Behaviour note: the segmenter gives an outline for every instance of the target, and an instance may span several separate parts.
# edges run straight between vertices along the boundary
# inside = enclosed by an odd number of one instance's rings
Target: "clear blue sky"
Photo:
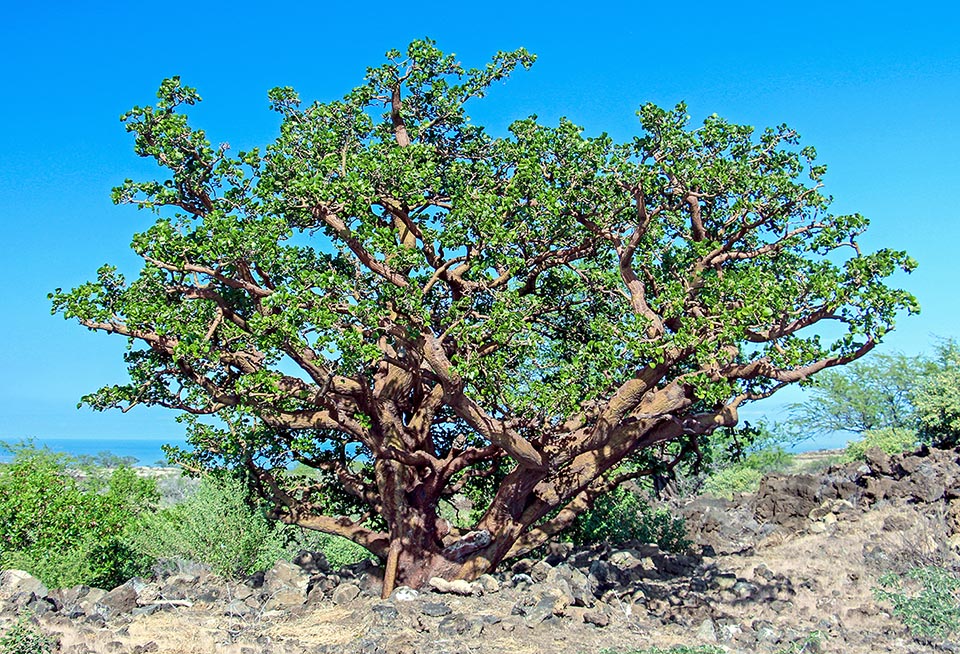
[[[150,216],[110,204],[109,189],[127,177],[146,178],[155,171],[136,157],[117,117],[133,105],[150,103],[162,78],[179,74],[206,99],[192,115],[214,143],[228,141],[237,149],[267,143],[277,130],[277,119],[267,108],[266,91],[276,85],[293,85],[305,99],[334,100],[360,81],[366,66],[379,63],[385,50],[428,35],[469,65],[482,65],[493,52],[524,46],[540,56],[532,71],[521,72],[473,108],[475,119],[499,131],[514,118],[536,113],[548,123],[566,115],[592,133],[606,131],[623,139],[636,132],[635,110],[646,100],[670,106],[685,99],[695,120],[713,113],[759,127],[786,122],[798,130],[829,167],[827,184],[838,212],[860,211],[874,222],[864,244],[905,248],[921,263],[918,272],[902,281],[922,302],[922,316],[904,319],[882,348],[916,354],[928,350],[933,336],[960,337],[956,265],[960,243],[957,197],[960,186],[960,8],[948,2],[878,3],[697,3],[596,2],[378,3],[282,3],[82,3],[50,1],[28,8],[26,3],[9,3],[0,30],[2,154],[0,172],[5,317],[0,325],[0,437],[176,438],[181,430],[163,410],[100,414],[74,408],[81,394],[123,379],[122,339],[91,333],[50,314],[46,294],[56,286],[71,287],[92,277],[101,263],[136,266],[128,246],[132,233],[145,227]],[[775,398],[746,415],[777,414],[785,400]]]

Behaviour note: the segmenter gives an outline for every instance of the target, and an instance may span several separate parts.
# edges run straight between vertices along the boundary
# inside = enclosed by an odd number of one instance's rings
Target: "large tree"
[[[825,169],[786,125],[756,133],[713,115],[691,130],[683,104],[669,110],[646,104],[639,112],[641,136],[620,144],[605,134],[591,138],[567,119],[548,127],[533,116],[515,121],[504,135],[492,135],[469,120],[465,107],[519,66],[528,68],[535,58],[523,50],[498,54],[483,68],[467,70],[428,41],[417,41],[366,74],[365,82],[341,100],[304,106],[291,88],[275,88],[268,97],[282,119],[279,137],[265,149],[231,154],[226,144],[215,147],[180,112],[200,97],[176,78],[163,82],[155,106],[137,107],[123,117],[139,155],[155,159],[166,175],[158,181],[125,181],[113,199],[157,212],[156,222],[132,241],[144,267],[132,282],[112,267],[101,267],[97,281],[53,295],[54,310],[88,328],[127,337],[130,383],[104,388],[84,399],[96,409],[144,404],[168,407],[184,414],[196,450],[193,465],[242,465],[284,521],[350,538],[387,562],[387,592],[395,581],[417,586],[433,575],[469,579],[541,544],[571,524],[600,494],[657,468],[635,462],[690,454],[715,428],[736,424],[738,408],[825,369],[855,360],[873,348],[901,310],[916,311],[914,297],[885,285],[885,278],[914,264],[902,251],[862,252],[856,241],[868,223],[861,215],[833,215],[821,187]],[[473,524],[459,528],[438,516],[438,502],[466,488],[486,485],[490,496]],[[314,468],[312,477],[291,474],[292,461]]]

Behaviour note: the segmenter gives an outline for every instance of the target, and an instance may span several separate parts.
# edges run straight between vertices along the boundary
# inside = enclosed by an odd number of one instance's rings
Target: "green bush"
[[[665,509],[655,509],[637,493],[623,488],[618,488],[598,498],[591,509],[579,516],[566,535],[576,545],[588,545],[603,542],[619,544],[632,540],[656,544],[665,551],[683,551],[691,544],[687,538],[684,519],[675,516]]]
[[[291,554],[295,548],[298,551],[302,549],[317,552],[322,552],[333,570],[338,570],[346,566],[371,558],[372,554],[361,546],[343,537],[314,531],[302,530],[303,533],[296,535],[288,549]],[[293,527],[289,529],[299,529]]]
[[[108,477],[90,475],[83,479],[74,478],[68,466],[72,463],[71,458],[27,445],[7,448],[14,453],[13,462],[0,468],[0,567],[25,569],[51,587],[68,587],[81,583],[110,589],[147,569],[150,562],[125,545],[125,533],[141,513],[149,510],[158,500],[153,480],[138,477],[133,470],[123,467],[116,469]]]
[[[0,636],[0,654],[52,654],[57,646],[57,640],[53,637],[45,634],[33,623],[29,612],[20,613],[18,620]]]
[[[930,366],[926,375],[915,390],[913,396],[919,433],[923,442],[939,447],[948,448],[956,447],[960,442],[960,344],[952,340],[940,342],[937,348],[937,356],[935,362]]]
[[[755,492],[758,488],[764,473],[757,469],[741,465],[732,467],[721,470],[708,477],[704,484],[703,489],[705,493],[729,499],[738,494]]]
[[[756,492],[764,474],[789,468],[793,457],[779,446],[773,446],[747,454],[743,459],[711,474],[705,481],[703,487],[704,492],[720,497],[732,498],[735,494]]]
[[[195,493],[179,504],[152,514],[144,515],[137,533],[131,537],[131,543],[137,551],[154,558],[164,560],[184,559],[209,565],[216,573],[229,577],[240,577],[271,567],[277,560],[288,557],[289,532],[285,526],[271,522],[262,510],[248,503],[249,492],[238,479],[207,477],[202,479]]]
[[[843,457],[844,462],[859,461],[864,460],[866,451],[873,447],[878,447],[887,454],[898,454],[911,449],[917,444],[918,437],[915,431],[911,429],[895,428],[884,428],[864,432],[863,438],[848,443],[845,449]]]
[[[927,566],[909,569],[904,575],[891,573],[879,578],[879,587],[873,590],[878,600],[892,602],[894,615],[900,618],[914,636],[929,639],[943,639],[960,631],[960,577],[941,567],[935,566]]]

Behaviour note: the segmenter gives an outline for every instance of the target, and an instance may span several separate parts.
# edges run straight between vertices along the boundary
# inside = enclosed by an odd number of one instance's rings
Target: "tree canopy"
[[[138,155],[156,160],[163,173],[157,181],[125,181],[113,198],[156,213],[155,223],[132,239],[143,266],[135,279],[105,265],[94,282],[52,296],[54,311],[86,327],[128,338],[129,383],[106,387],[83,399],[96,409],[156,404],[182,413],[195,449],[190,466],[241,465],[285,521],[348,537],[387,561],[387,576],[415,586],[434,574],[468,579],[541,544],[567,526],[603,492],[691,455],[714,428],[736,424],[738,407],[867,353],[893,326],[897,313],[918,309],[914,297],[887,284],[888,276],[915,266],[903,251],[862,252],[857,240],[868,224],[860,214],[835,215],[822,189],[825,167],[785,124],[759,132],[712,115],[692,128],[684,105],[640,108],[640,135],[621,144],[605,134],[590,136],[569,120],[546,126],[535,115],[514,121],[505,134],[492,134],[470,120],[466,108],[508,75],[535,62],[525,50],[499,53],[483,68],[467,69],[429,41],[417,41],[367,72],[364,82],[339,100],[304,104],[290,87],[269,91],[270,105],[282,118],[279,136],[265,148],[232,154],[227,144],[213,146],[183,113],[201,97],[176,77],[163,82],[154,106],[136,107],[122,117]],[[436,513],[439,500],[479,484],[489,491],[472,525],[451,525]],[[317,471],[312,477],[293,478],[287,469],[293,460]]]
[[[914,433],[922,442],[940,447],[954,447],[960,440],[960,347],[954,340],[943,340],[935,345],[934,356],[874,353],[841,369],[825,371],[810,383],[812,397],[806,401],[792,406],[792,415],[786,426],[790,431],[803,437],[831,431],[846,431],[861,435],[881,431],[893,433],[904,430]]]

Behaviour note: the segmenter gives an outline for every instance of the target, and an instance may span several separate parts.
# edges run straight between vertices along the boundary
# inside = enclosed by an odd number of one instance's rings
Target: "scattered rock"
[[[347,603],[353,601],[360,595],[361,589],[357,586],[353,584],[343,584],[334,590],[331,598],[333,603],[338,605]]]
[[[440,593],[449,593],[464,596],[475,595],[480,595],[484,592],[482,586],[478,583],[473,583],[462,580],[458,580],[448,581],[439,577],[431,577],[428,582],[430,586]]]
[[[451,608],[446,604],[437,602],[429,602],[422,605],[420,611],[425,615],[432,617],[440,617],[448,615],[452,612]]]

